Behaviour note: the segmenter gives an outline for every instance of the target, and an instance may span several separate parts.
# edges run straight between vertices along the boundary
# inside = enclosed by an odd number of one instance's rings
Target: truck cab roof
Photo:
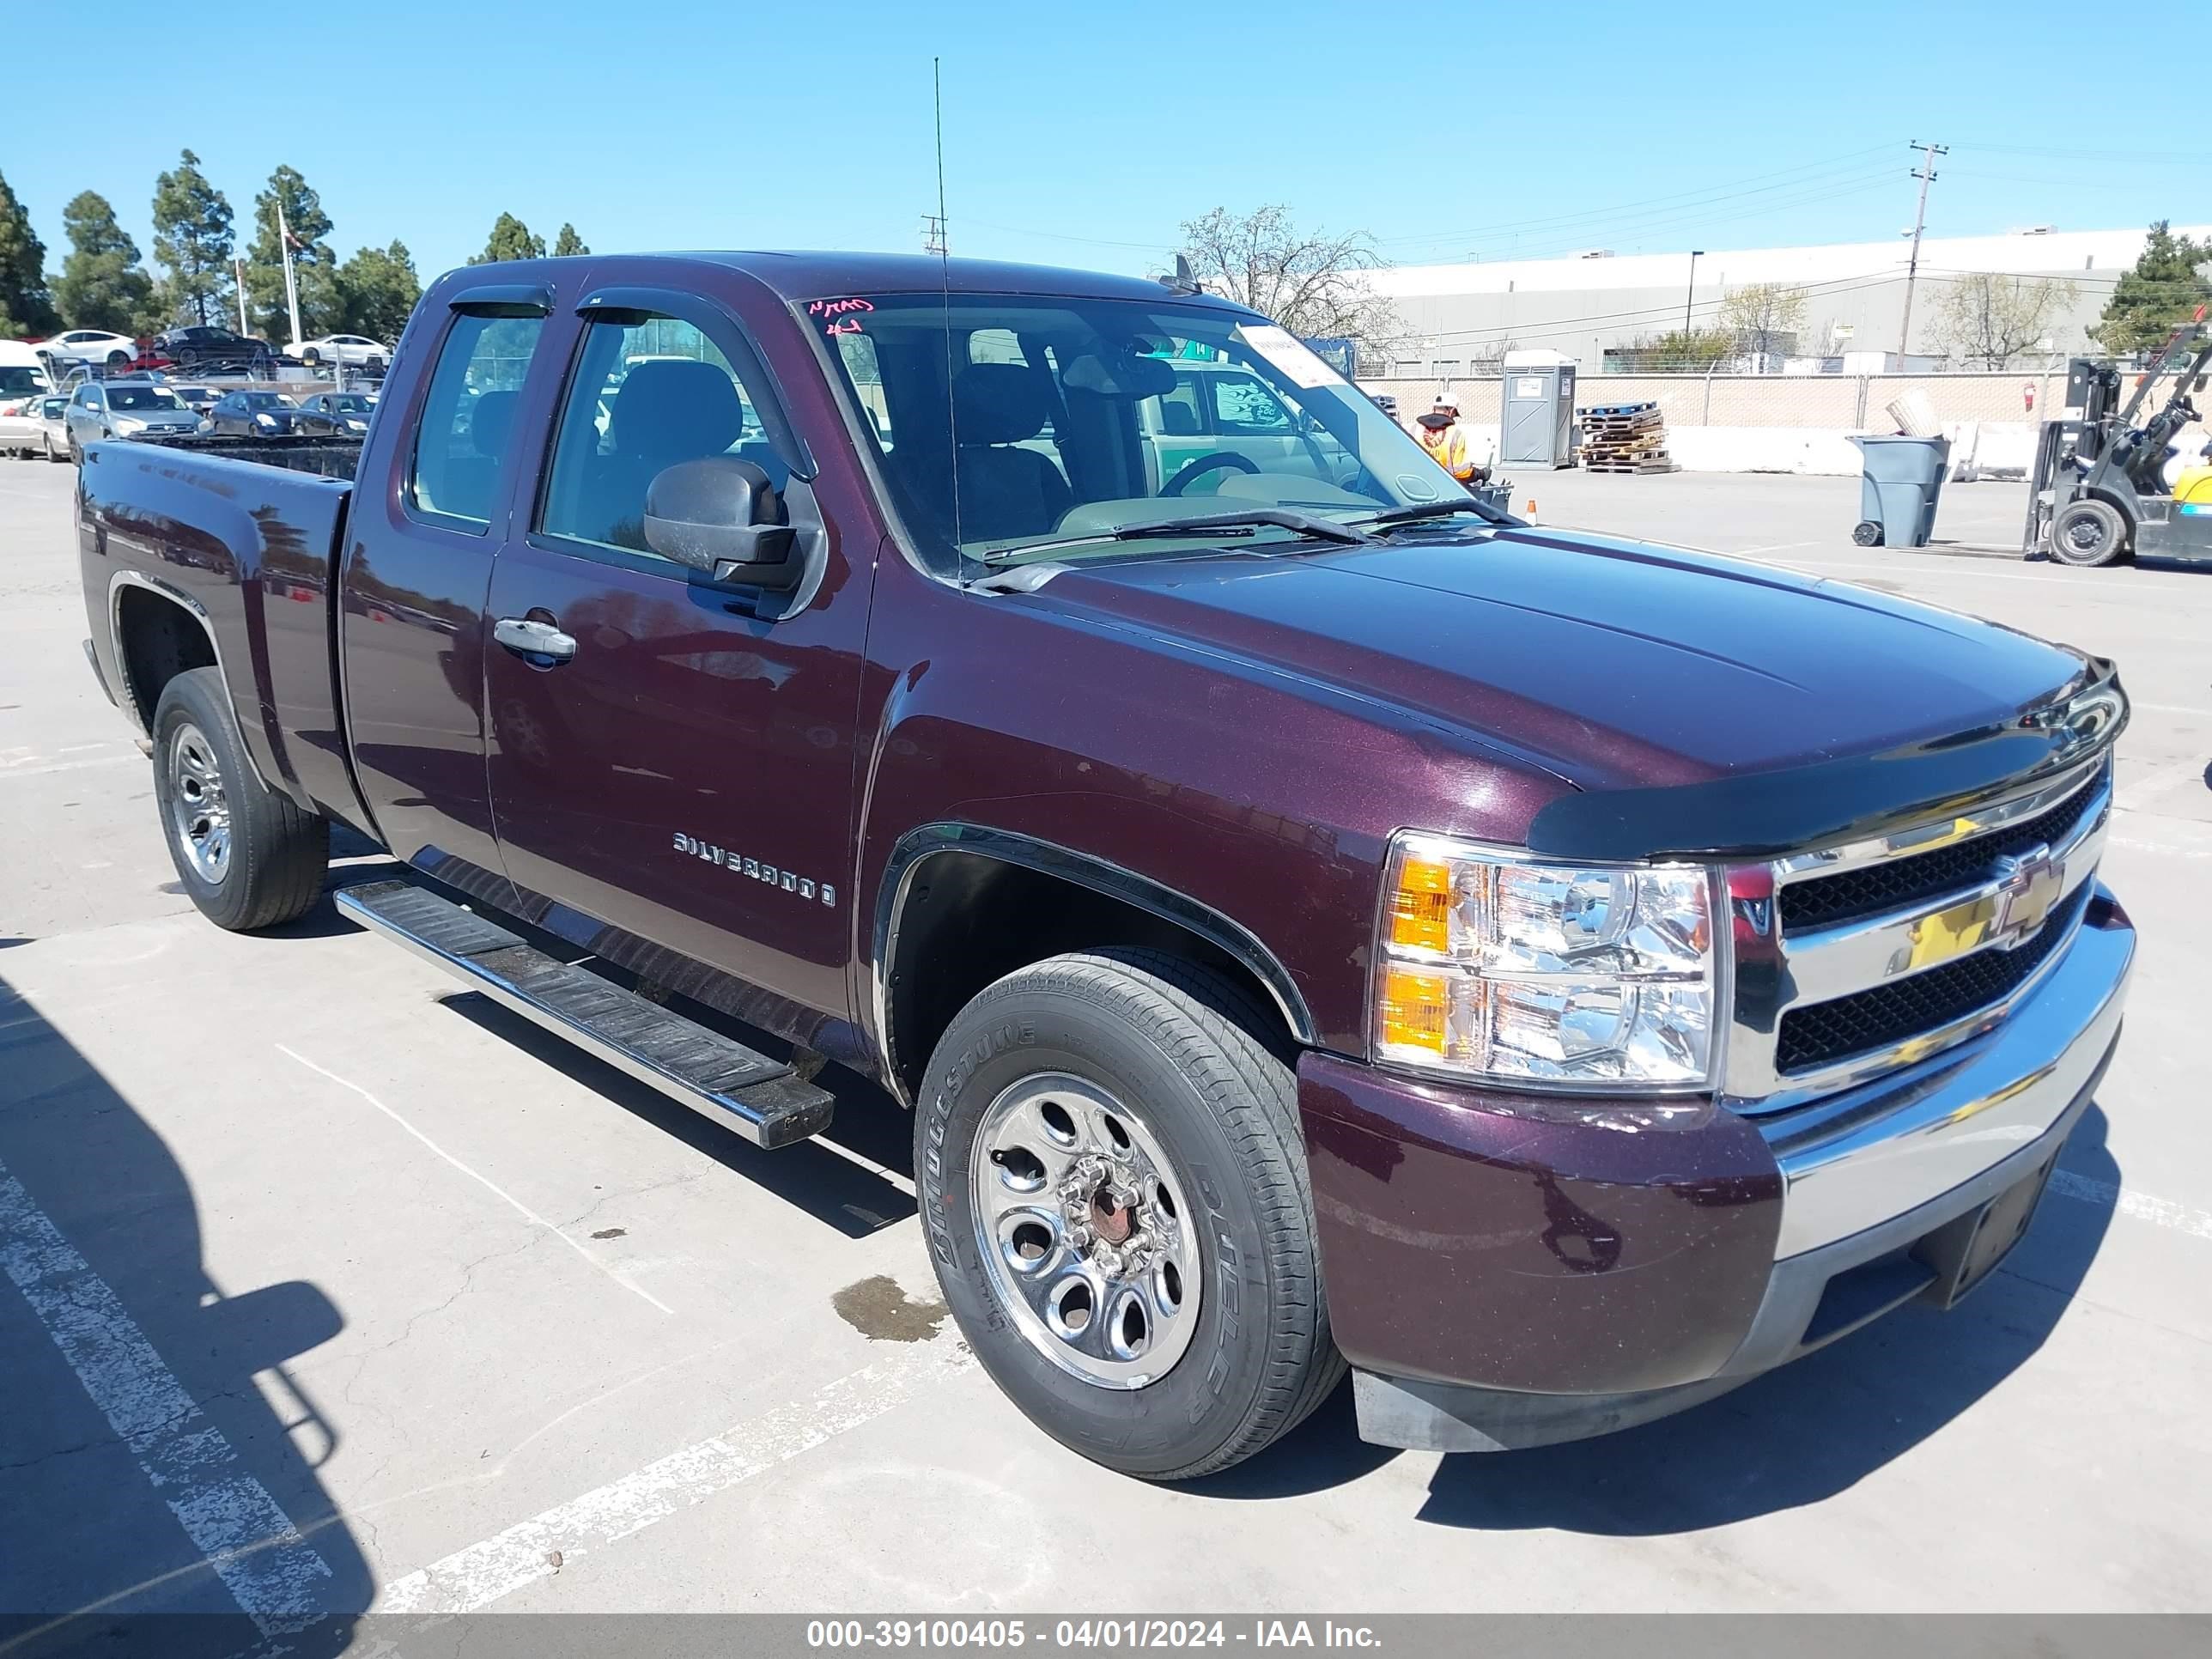
[[[825,251],[688,251],[502,262],[465,267],[454,275],[472,281],[524,278],[554,266],[570,266],[586,258],[611,266],[712,264],[743,272],[793,304],[849,294],[947,291],[955,294],[1054,295],[1084,298],[1161,300],[1170,293],[1155,280],[1072,269],[971,258],[940,258],[925,255]],[[1171,296],[1178,303],[1245,309],[1218,296],[1176,293]]]

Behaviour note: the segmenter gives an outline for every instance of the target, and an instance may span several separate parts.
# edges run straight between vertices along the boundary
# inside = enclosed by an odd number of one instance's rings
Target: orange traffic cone
[[[1535,499],[1532,497],[1527,501],[1523,516],[1531,523],[1537,522],[1537,504]]]

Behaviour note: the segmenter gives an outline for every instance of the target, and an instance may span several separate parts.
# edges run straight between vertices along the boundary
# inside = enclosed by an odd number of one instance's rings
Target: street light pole
[[[1697,261],[1702,255],[1704,250],[1692,250],[1690,255],[1689,283],[1686,290],[1685,315],[1683,328],[1686,348],[1691,328],[1692,303],[1694,289],[1695,268]]]

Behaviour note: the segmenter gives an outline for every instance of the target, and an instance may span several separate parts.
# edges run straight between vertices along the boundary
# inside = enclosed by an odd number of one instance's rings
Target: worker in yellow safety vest
[[[1459,410],[1449,397],[1439,397],[1430,411],[1419,417],[1419,439],[1425,452],[1454,477],[1462,483],[1479,483],[1487,478],[1487,470],[1474,460],[1468,432],[1459,423]]]

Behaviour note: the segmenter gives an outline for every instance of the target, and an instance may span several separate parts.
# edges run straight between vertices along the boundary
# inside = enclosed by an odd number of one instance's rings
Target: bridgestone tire
[[[295,920],[313,906],[320,894],[329,858],[328,821],[262,787],[246,758],[220,671],[204,666],[178,673],[168,681],[158,702],[152,732],[156,804],[161,833],[185,892],[207,919],[227,930],[244,932],[274,927]],[[224,793],[229,823],[228,867],[217,881],[205,878],[179,843],[174,812],[176,796],[171,759],[179,736],[185,726],[195,727],[206,741]]]
[[[1333,1343],[1319,1272],[1310,1186],[1296,1107],[1294,1072],[1256,1037],[1273,1022],[1238,985],[1166,952],[1106,950],[1054,957],[1011,974],[981,991],[953,1020],[931,1059],[916,1115],[915,1167],[919,1201],[939,1280],[961,1330],[994,1380],[1036,1425],[1084,1456],[1131,1476],[1164,1482],[1200,1477],[1250,1457],[1299,1423],[1333,1390],[1346,1368]],[[1132,1105],[1176,1168],[1189,1206],[1201,1285],[1188,1346],[1160,1376],[1137,1389],[1105,1388],[1063,1371],[1006,1315],[980,1257],[970,1170],[979,1127],[990,1104],[1014,1083],[1037,1073],[1067,1073]]]

